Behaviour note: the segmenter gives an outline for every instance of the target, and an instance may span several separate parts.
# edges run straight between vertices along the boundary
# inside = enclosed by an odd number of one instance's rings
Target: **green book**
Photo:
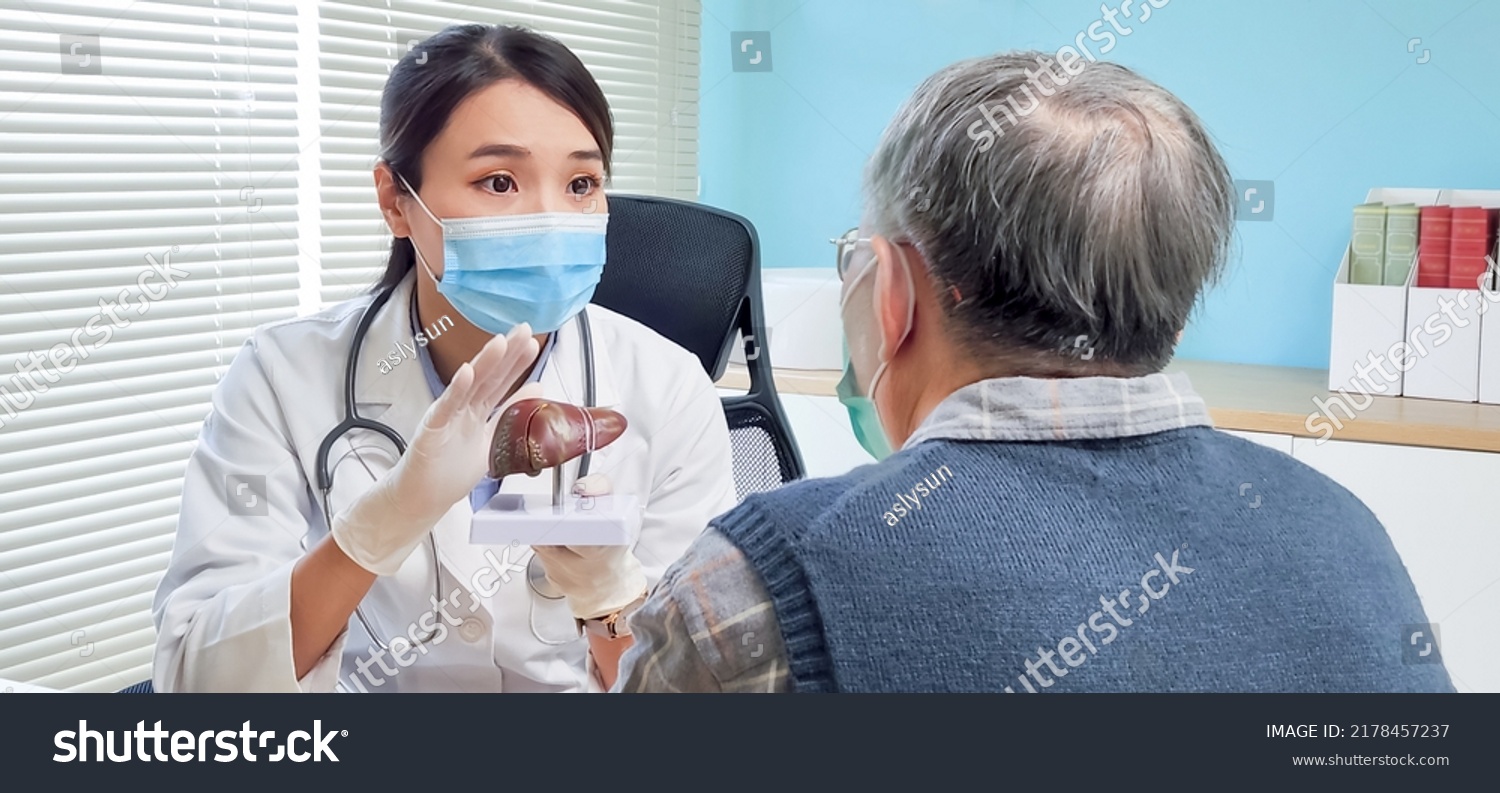
[[[1350,252],[1351,258],[1349,278],[1349,284],[1381,285],[1384,280],[1385,250],[1386,206],[1380,203],[1367,203],[1356,206],[1354,210],[1353,229]]]
[[[1386,231],[1385,236],[1384,284],[1388,286],[1405,286],[1417,253],[1420,210],[1415,204],[1402,204],[1387,207]]]

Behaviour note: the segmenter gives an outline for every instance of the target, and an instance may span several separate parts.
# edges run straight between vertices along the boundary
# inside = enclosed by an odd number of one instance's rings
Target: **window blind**
[[[0,2],[0,676],[67,690],[112,690],[148,678],[154,635],[149,605],[172,546],[183,471],[215,384],[252,327],[298,312],[297,166],[295,8],[291,0]]]
[[[183,473],[215,385],[252,328],[364,292],[382,270],[389,242],[371,186],[380,87],[412,35],[467,21],[521,23],[558,36],[589,66],[610,99],[617,126],[614,190],[696,198],[699,0],[486,0],[466,5],[410,0],[296,2],[292,0],[0,0],[0,678],[83,691],[111,691],[149,677],[154,633],[148,608],[172,547]]]
[[[554,36],[575,52],[599,82],[610,103],[616,125],[613,190],[697,199],[697,108],[700,13],[699,0],[483,0],[465,5],[401,0],[374,3],[352,0],[322,2],[318,33],[321,129],[318,140],[320,162],[322,299],[330,304],[366,291],[380,276],[389,250],[390,235],[378,211],[371,173],[377,157],[380,93],[391,66],[417,41],[453,23],[520,24]]]

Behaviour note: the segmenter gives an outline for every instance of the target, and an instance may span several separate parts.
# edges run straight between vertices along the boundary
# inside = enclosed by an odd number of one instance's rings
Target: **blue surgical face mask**
[[[419,205],[443,230],[444,273],[438,280],[418,249],[417,259],[437,283],[438,291],[472,324],[492,334],[503,334],[524,321],[537,333],[551,333],[584,308],[592,298],[605,264],[608,214],[574,213],[543,213],[439,220],[424,204],[404,178],[400,178]]]

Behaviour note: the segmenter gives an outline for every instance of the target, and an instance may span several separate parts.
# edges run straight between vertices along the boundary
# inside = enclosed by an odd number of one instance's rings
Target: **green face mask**
[[[844,353],[844,368],[843,375],[836,388],[839,400],[848,410],[853,431],[861,446],[878,461],[889,457],[893,451],[880,423],[878,413],[872,399],[859,395],[854,371],[846,346]]]
[[[869,305],[871,293],[859,291],[871,281],[877,265],[873,260],[864,262],[852,274],[848,271],[855,266],[852,254],[854,247],[870,240],[858,237],[858,230],[853,230],[840,240],[839,273],[844,285],[841,292],[840,309],[845,338],[843,347],[844,371],[836,390],[840,401],[848,410],[853,431],[861,446],[877,460],[883,460],[891,456],[894,452],[881,423],[873,397],[888,366],[883,345],[878,353],[868,349],[872,341],[873,319]],[[867,363],[875,366],[866,394],[859,384],[850,353],[851,330],[861,335],[854,339],[862,356],[876,359]],[[906,280],[908,299],[905,328],[895,344],[899,347],[911,331],[914,306],[914,294],[911,273],[904,254],[898,246],[896,250],[901,259],[901,270]],[[851,309],[863,312],[862,316],[850,317]]]

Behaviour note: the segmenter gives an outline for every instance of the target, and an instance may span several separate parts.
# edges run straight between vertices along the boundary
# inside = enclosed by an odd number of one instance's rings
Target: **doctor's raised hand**
[[[309,672],[345,629],[351,612],[358,606],[378,576],[393,576],[440,519],[469,493],[485,475],[488,440],[508,404],[537,394],[536,384],[526,384],[505,400],[506,393],[538,357],[538,345],[524,322],[507,334],[493,336],[472,360],[461,365],[441,395],[426,410],[408,448],[392,468],[331,521],[330,534],[297,563],[292,572],[289,609],[293,663],[299,678]]]
[[[334,519],[331,534],[340,549],[361,567],[378,575],[393,575],[440,518],[461,499],[467,496],[486,474],[489,441],[508,404],[540,394],[536,383],[524,386],[502,404],[507,392],[535,361],[540,350],[528,324],[521,323],[505,335],[495,335],[471,362],[462,364],[441,396],[428,409],[410,446],[395,466],[370,489]]]

